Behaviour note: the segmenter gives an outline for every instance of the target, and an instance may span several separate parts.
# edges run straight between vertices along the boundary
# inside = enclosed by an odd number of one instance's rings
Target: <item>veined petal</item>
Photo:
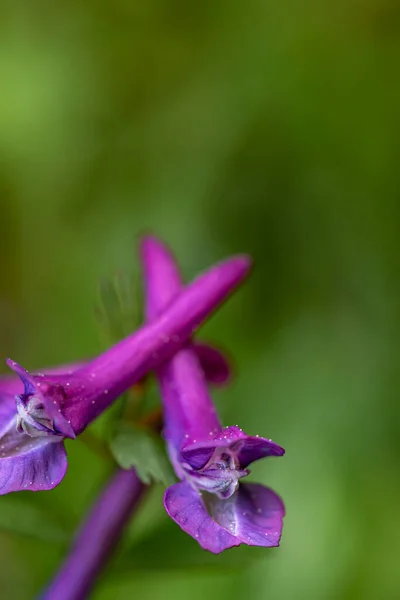
[[[17,431],[16,426],[17,418],[14,399],[11,395],[1,394],[0,399],[0,495],[16,491],[28,489],[32,491],[46,490],[54,488],[61,481],[65,474],[67,466],[66,455],[62,438],[53,435],[38,437],[31,437],[24,433]]]
[[[283,448],[271,440],[255,436],[249,436],[237,426],[232,426],[224,429],[217,434],[210,432],[210,439],[202,441],[190,442],[183,447],[180,453],[181,460],[189,465],[194,469],[201,469],[210,461],[216,450],[220,450],[224,449],[236,459],[241,469],[244,469],[250,464],[256,460],[270,456],[281,456],[286,452]]]
[[[164,505],[168,514],[184,531],[190,535],[205,549],[217,554],[228,548],[242,544],[265,547],[278,547],[281,536],[285,511],[281,498],[272,490],[259,484],[241,484],[235,494],[227,499],[221,499],[213,494],[200,494],[185,481],[172,486],[166,490],[164,497]]]
[[[204,504],[201,495],[186,482],[180,482],[168,488],[165,493],[164,498],[164,506],[168,514],[183,530],[194,538],[200,545],[204,549],[217,554],[228,548],[239,545],[241,542],[223,527],[210,517]]]
[[[278,546],[281,537],[285,510],[283,502],[279,496],[271,489],[256,483],[239,484],[237,492],[229,498],[221,500],[215,495],[208,494],[206,501],[208,510],[213,519],[244,544],[255,546],[273,547]]]

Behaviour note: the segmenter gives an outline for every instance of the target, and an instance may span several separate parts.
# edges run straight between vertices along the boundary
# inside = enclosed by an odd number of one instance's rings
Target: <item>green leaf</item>
[[[118,426],[118,428],[110,444],[111,451],[118,464],[124,469],[135,468],[140,479],[146,484],[161,482],[166,486],[174,483],[175,479],[161,440],[147,429],[129,424],[123,423]]]
[[[69,536],[64,528],[53,515],[49,515],[48,511],[27,501],[26,499],[18,498],[17,499],[13,493],[12,497],[2,497],[0,502],[0,530],[29,537],[46,541],[57,542],[64,542],[68,540]]]

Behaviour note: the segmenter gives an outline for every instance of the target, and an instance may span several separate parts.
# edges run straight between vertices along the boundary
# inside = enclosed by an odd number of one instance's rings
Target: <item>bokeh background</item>
[[[95,588],[94,600],[213,597],[292,600],[400,598],[400,521],[399,440],[400,136],[400,7],[395,0],[278,1],[184,0],[0,0],[0,353],[33,368],[92,355],[102,350],[93,313],[98,279],[120,269],[139,272],[135,243],[141,231],[154,231],[173,246],[188,280],[215,261],[234,252],[250,252],[256,267],[248,283],[205,328],[202,335],[228,348],[236,363],[236,376],[231,388],[214,393],[225,424],[240,424],[247,432],[267,435],[286,448],[286,457],[254,464],[252,478],[271,486],[284,497],[288,513],[279,550],[235,549],[217,558],[205,553],[163,514],[161,486],[154,489],[148,502],[132,524],[118,554]],[[0,499],[0,586],[2,599],[33,599],[56,569],[78,524],[108,476],[109,469],[82,441],[69,443],[70,471],[54,492],[14,494]]]

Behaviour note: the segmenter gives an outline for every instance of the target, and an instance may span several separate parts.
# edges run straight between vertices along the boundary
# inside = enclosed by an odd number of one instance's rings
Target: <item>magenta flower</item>
[[[222,428],[206,385],[204,374],[196,355],[187,345],[157,369],[164,409],[165,436],[171,461],[181,482],[171,486],[165,491],[164,506],[169,516],[205,549],[215,553],[243,543],[258,546],[277,546],[281,536],[284,512],[283,502],[275,492],[268,488],[256,483],[239,484],[240,480],[249,474],[248,467],[253,461],[270,456],[283,456],[284,449],[268,439],[247,435],[237,426]],[[150,322],[179,294],[180,286],[179,273],[172,258],[164,247],[152,238],[147,238],[142,245],[142,258],[145,268],[147,295],[147,317]]]
[[[0,389],[0,494],[26,489],[34,491],[51,489],[60,483],[66,473],[67,461],[63,441],[66,437],[74,439],[120,395],[139,380],[150,370],[175,353],[180,346],[187,341],[200,323],[228,296],[247,274],[250,261],[245,257],[236,257],[219,264],[199,277],[176,297],[159,317],[87,364],[77,366],[63,373],[57,372],[31,374],[13,361],[7,360],[8,365],[18,374],[24,389],[17,389],[15,380],[5,378]],[[208,363],[211,379],[224,378],[220,355],[214,351],[205,351],[203,345],[197,350],[203,354],[203,364]]]

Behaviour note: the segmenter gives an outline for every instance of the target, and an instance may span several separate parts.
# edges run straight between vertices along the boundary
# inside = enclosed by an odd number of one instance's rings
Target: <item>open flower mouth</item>
[[[230,497],[234,494],[238,487],[240,479],[248,475],[250,471],[247,469],[241,469],[237,457],[226,448],[216,448],[212,456],[205,466],[199,469],[196,469],[187,464],[183,466],[186,475],[190,483],[200,491],[204,491],[212,494],[216,494],[220,499],[226,499]]]
[[[56,433],[54,429],[54,422],[47,413],[44,405],[40,398],[33,396],[29,397],[26,402],[20,395],[16,397],[17,409],[16,428],[19,433],[24,433],[31,437],[37,437]]]

